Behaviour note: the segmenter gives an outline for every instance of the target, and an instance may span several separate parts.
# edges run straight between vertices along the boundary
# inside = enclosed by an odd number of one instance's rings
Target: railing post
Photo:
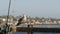
[[[12,32],[16,32],[16,30],[17,26],[16,28],[15,26],[11,28]]]
[[[32,28],[33,30],[33,25],[29,24],[31,25],[28,25],[28,34],[33,34]]]

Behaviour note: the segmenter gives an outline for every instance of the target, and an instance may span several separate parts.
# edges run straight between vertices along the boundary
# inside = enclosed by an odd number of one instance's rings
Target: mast
[[[11,7],[11,0],[9,0],[9,6],[8,7],[7,21],[6,21],[6,34],[8,34],[8,31],[10,31],[9,25],[7,24],[8,23],[8,19],[9,19],[10,7]],[[7,30],[9,30],[7,31]]]
[[[7,23],[8,23],[9,15],[10,12],[11,0],[9,0],[9,4],[8,11],[7,19]]]

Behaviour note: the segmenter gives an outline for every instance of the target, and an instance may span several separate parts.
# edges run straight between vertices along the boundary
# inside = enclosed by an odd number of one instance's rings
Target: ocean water
[[[33,34],[60,34],[60,33],[56,33],[50,32],[33,32]],[[11,34],[29,34],[26,32],[14,32]]]

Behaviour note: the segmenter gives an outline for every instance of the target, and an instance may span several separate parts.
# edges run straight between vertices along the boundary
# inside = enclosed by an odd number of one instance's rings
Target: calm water
[[[60,33],[54,33],[48,32],[50,33],[46,32],[35,32],[32,34],[60,34]],[[27,32],[14,32],[11,34],[27,34]]]

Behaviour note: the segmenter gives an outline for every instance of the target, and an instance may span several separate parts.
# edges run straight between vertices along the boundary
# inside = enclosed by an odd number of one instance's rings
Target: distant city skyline
[[[49,17],[56,18],[60,18],[60,0],[12,0],[11,5],[11,9],[10,7],[11,11],[10,9],[10,15],[19,16],[17,15],[22,15],[22,13],[26,13],[28,16],[32,16],[45,17]],[[0,15],[7,15],[8,8],[9,0],[0,0]]]

